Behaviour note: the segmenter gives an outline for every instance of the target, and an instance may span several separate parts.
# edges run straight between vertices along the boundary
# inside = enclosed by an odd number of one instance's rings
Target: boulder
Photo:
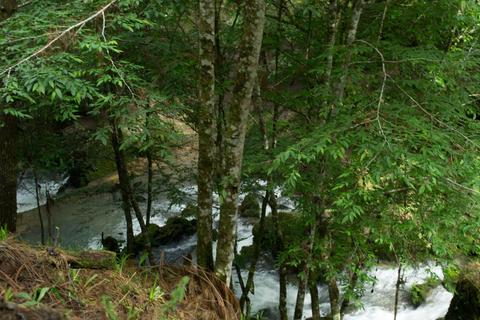
[[[425,302],[427,298],[433,289],[441,284],[440,280],[436,278],[430,277],[424,283],[413,284],[409,291],[409,296],[411,304],[415,307],[418,307]]]
[[[181,212],[180,216],[184,218],[196,218],[197,214],[198,207],[197,206],[192,204],[188,204]]]
[[[120,249],[119,242],[118,240],[111,236],[104,237],[103,232],[102,235],[101,242],[104,250],[106,250],[111,251],[116,253],[120,253]]]
[[[455,292],[448,311],[445,320],[480,320],[480,262],[475,262],[469,264],[463,271],[456,285]]]
[[[164,245],[181,240],[183,237],[193,235],[196,231],[196,220],[189,220],[185,218],[181,217],[173,217],[168,219],[165,225],[161,227],[157,235],[152,238],[155,245]]]
[[[260,206],[258,202],[257,197],[254,193],[248,193],[242,202],[238,210],[239,215],[240,217],[249,218],[259,218],[260,216],[261,211]]]

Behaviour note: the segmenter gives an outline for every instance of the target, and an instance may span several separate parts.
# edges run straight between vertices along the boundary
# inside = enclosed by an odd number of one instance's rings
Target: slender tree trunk
[[[123,134],[120,128],[114,122],[112,126],[113,132],[112,137],[112,143],[115,145],[114,150],[116,149],[116,159],[118,154],[117,170],[119,178],[120,187],[125,189],[121,196],[126,195],[130,206],[133,210],[137,220],[139,223],[141,231],[144,236],[144,248],[148,255],[150,265],[154,264],[155,260],[152,253],[151,244],[147,227],[143,218],[143,215],[137,201],[136,200],[133,193],[130,179],[124,153],[120,149],[121,144],[123,140]]]
[[[379,30],[378,39],[377,37],[377,42],[380,42],[382,39],[384,31],[384,26],[388,10],[388,5],[389,7],[390,0],[385,0],[385,4],[384,9],[382,16],[381,22]]]
[[[123,152],[120,148],[121,143],[119,135],[119,131],[116,124],[112,121],[111,123],[112,133],[111,139],[112,147],[114,151],[115,159],[121,192],[122,198],[122,202],[127,228],[127,252],[132,254],[134,251],[134,237],[131,210],[130,196],[129,192],[130,190],[127,170]]]
[[[45,209],[46,207],[47,219],[47,228],[48,240],[51,244],[54,238],[53,235],[53,227],[52,220],[51,207],[53,206],[54,202],[51,196],[50,195],[48,188],[45,191],[46,202]]]
[[[37,207],[39,220],[40,224],[41,240],[41,244],[45,246],[45,233],[43,220],[41,211],[40,198],[40,189],[39,182],[37,172],[35,168],[33,168],[34,179],[35,187],[35,192]]]
[[[271,208],[272,221],[276,236],[275,247],[274,249],[276,254],[278,254],[284,250],[284,239],[283,232],[280,226],[276,198],[273,192],[269,198],[269,204]],[[287,268],[282,264],[280,263],[278,273],[279,271],[279,306],[280,320],[287,320],[287,278]]]
[[[246,312],[243,314],[248,317],[249,315],[249,300],[248,295],[250,292],[254,295],[254,276],[256,269],[256,265],[260,256],[261,251],[263,243],[263,235],[265,231],[265,221],[266,211],[268,203],[268,199],[271,193],[267,190],[264,197],[262,202],[261,215],[259,223],[259,229],[258,233],[259,237],[254,237],[253,250],[253,255],[249,270],[247,281],[244,289],[240,298],[240,304],[241,310],[244,310],[245,304],[246,302],[247,304]]]
[[[146,153],[147,161],[147,197],[146,220],[147,227],[150,223],[152,211],[153,195],[153,151],[150,146]],[[145,122],[145,126],[148,130],[150,127],[150,123],[149,118],[150,120],[151,113],[147,113]],[[150,133],[147,138],[150,143],[152,138]]]
[[[353,273],[350,278],[350,280],[348,286],[348,290],[354,290],[357,284],[358,278],[358,271],[360,267],[360,266],[358,263]],[[341,314],[344,315],[346,310],[350,303],[350,299],[349,299],[346,297],[345,297],[342,302],[341,307]]]
[[[312,320],[319,320],[321,319],[320,314],[320,305],[319,294],[317,284],[317,278],[315,274],[311,272],[309,282],[309,289],[311,296],[312,317]]]
[[[331,309],[331,319],[334,320],[341,320],[340,295],[336,280],[337,279],[333,278],[329,280],[328,287],[329,297]]]
[[[235,229],[237,214],[237,200],[239,192],[243,154],[248,116],[251,105],[251,97],[257,74],[258,61],[262,42],[265,19],[265,0],[246,0],[245,9],[244,29],[239,51],[239,59],[237,75],[234,84],[232,102],[227,117],[227,125],[225,139],[225,175],[222,180],[222,190],[225,196],[222,198],[220,212],[220,226],[215,269],[216,274],[228,283],[231,276],[231,270],[234,254]]]
[[[298,291],[297,296],[294,316],[294,320],[302,319],[303,313],[303,309],[305,297],[305,292],[310,279],[310,271],[309,267],[311,263],[313,252],[317,231],[318,220],[317,217],[317,213],[315,213],[315,222],[312,226],[309,231],[308,240],[306,240],[305,248],[304,249],[307,254],[303,264],[303,276],[299,277],[298,286]],[[323,209],[319,212],[323,213]]]
[[[303,315],[304,302],[306,289],[306,284],[308,280],[309,279],[303,279],[302,277],[298,277],[298,288],[295,307],[293,320],[301,320]],[[304,267],[304,272],[306,268],[307,267]],[[304,276],[308,276],[305,273]]]
[[[402,265],[400,262],[398,269],[397,278],[395,295],[394,308],[394,315],[393,319],[396,320],[397,318],[398,307],[399,299],[399,294],[401,282],[401,277]]]
[[[200,266],[209,270],[214,270],[212,243],[212,213],[215,153],[216,149],[215,144],[215,69],[215,0],[199,0],[199,7],[200,16],[199,27],[199,50],[200,68],[198,125],[199,147],[198,174],[197,178],[198,190],[197,231],[197,261]]]
[[[17,189],[17,153],[16,148],[17,128],[16,119],[10,116],[4,115],[2,113],[2,107],[0,104],[0,227],[6,226],[8,230],[12,233],[16,231],[17,210],[17,199],[16,195]]]
[[[351,48],[356,39],[357,32],[359,23],[365,4],[365,0],[356,0],[353,9],[351,18],[350,27],[348,31],[345,45],[347,51],[343,62],[342,67],[341,77],[338,83],[335,91],[336,107],[341,106],[343,103],[348,75],[348,71],[352,56],[352,52]]]
[[[152,207],[153,197],[153,167],[152,152],[149,150],[147,153],[147,176],[148,174],[147,183],[147,200],[146,219],[146,223],[147,227],[150,224]]]
[[[329,34],[327,50],[328,50],[326,72],[326,82],[327,86],[330,86],[331,80],[331,76],[333,67],[334,53],[334,47],[335,49],[337,35],[341,19],[341,11],[339,7],[338,0],[330,0],[329,7],[329,15],[330,19],[329,26]]]

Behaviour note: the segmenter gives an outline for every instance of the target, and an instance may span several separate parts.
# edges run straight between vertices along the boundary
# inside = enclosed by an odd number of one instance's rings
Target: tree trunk
[[[114,149],[120,186],[122,190],[122,197],[126,196],[126,200],[129,204],[130,208],[132,208],[139,223],[141,231],[144,236],[145,241],[144,245],[151,265],[154,264],[154,258],[152,253],[148,230],[144,221],[142,213],[133,193],[124,154],[120,147],[123,140],[123,133],[116,123],[112,122],[112,145],[114,145]]]
[[[329,300],[330,300],[331,312],[331,319],[334,320],[341,320],[340,300],[340,295],[338,287],[335,278],[331,278],[328,284]]]
[[[237,215],[237,200],[239,192],[245,135],[253,88],[255,83],[265,21],[265,0],[246,0],[245,7],[244,29],[239,51],[239,62],[237,67],[238,71],[234,83],[232,102],[227,117],[227,125],[225,137],[225,161],[226,167],[221,187],[224,195],[221,199],[219,237],[216,260],[215,271],[217,275],[228,283],[231,275],[231,268],[234,255],[235,227]]]
[[[152,185],[153,183],[153,169],[152,152],[148,150],[147,157],[147,173],[148,177],[147,184],[147,200],[146,221],[147,227],[150,223],[152,207],[153,197]]]
[[[341,19],[341,11],[338,4],[338,0],[330,0],[329,9],[329,16],[330,18],[329,29],[328,48],[327,46],[328,53],[327,57],[326,78],[326,82],[327,86],[330,86],[331,80],[331,75],[333,67],[334,49],[336,42],[337,35]]]
[[[5,227],[12,233],[16,231],[17,209],[17,200],[16,196],[17,188],[17,158],[16,149],[17,127],[16,120],[14,117],[3,114],[3,107],[0,101],[0,228]],[[18,9],[18,4],[16,0],[0,0],[1,7],[3,8],[0,12],[0,21],[9,18]]]
[[[258,233],[260,236],[254,238],[253,246],[253,255],[249,270],[247,281],[244,290],[242,290],[242,294],[240,300],[240,304],[241,310],[244,310],[245,303],[247,303],[247,307],[244,315],[248,317],[250,312],[249,301],[248,295],[251,291],[254,295],[254,276],[256,269],[256,265],[260,256],[261,251],[263,242],[262,243],[263,238],[262,236],[265,231],[265,223],[266,211],[268,203],[268,199],[271,193],[267,190],[264,197],[262,202],[261,215],[259,223],[259,229]]]
[[[2,109],[0,104],[0,227],[6,226],[8,230],[12,233],[16,231],[17,210],[17,200],[16,196],[17,188],[17,165],[16,142],[17,130],[16,119],[10,116],[2,114]]]
[[[47,219],[47,227],[48,241],[52,244],[54,239],[53,236],[53,230],[52,219],[51,208],[53,205],[53,200],[50,195],[48,188],[45,191],[46,202],[45,209],[46,207]]]
[[[312,273],[310,274],[309,285],[309,289],[311,296],[312,319],[313,320],[319,320],[321,319],[320,314],[320,305],[319,294],[317,284],[317,276]]]
[[[363,10],[365,4],[365,0],[357,0],[354,5],[351,18],[350,27],[348,31],[345,45],[347,51],[343,62],[342,67],[341,77],[338,83],[335,91],[336,107],[337,108],[342,105],[345,93],[345,89],[348,76],[348,71],[352,56],[352,52],[351,48],[356,39],[357,32],[359,23]]]
[[[131,211],[131,205],[129,199],[128,173],[126,171],[124,156],[123,152],[120,148],[120,143],[118,135],[118,130],[116,125],[112,121],[111,125],[112,129],[112,134],[111,139],[112,147],[114,151],[115,159],[119,180],[120,187],[122,199],[122,204],[126,221],[127,229],[127,252],[133,255],[134,251],[134,238],[132,218]]]
[[[303,279],[303,278],[299,276],[298,279],[298,289],[293,319],[296,320],[301,320],[303,315],[304,302],[306,289],[306,284],[308,280],[309,279]],[[308,277],[309,276],[304,273],[304,277]],[[303,268],[306,269],[306,267]]]
[[[215,118],[215,6],[215,0],[199,0],[199,11],[200,15],[199,28],[200,37],[199,46],[200,71],[199,90],[198,130],[199,144],[198,175],[197,177],[198,193],[197,228],[197,259],[199,266],[210,270],[214,269],[212,246],[212,205],[215,153],[216,148],[215,143],[215,129],[216,125]]]
[[[35,168],[33,168],[34,179],[35,187],[35,193],[37,206],[39,221],[40,225],[41,239],[41,244],[45,246],[45,233],[43,220],[41,211],[40,198],[40,189],[38,177],[37,172]]]
[[[402,270],[402,265],[400,262],[398,269],[397,279],[396,286],[395,294],[394,309],[394,318],[392,319],[396,320],[397,318],[398,307],[399,299],[400,286],[402,282],[401,272]]]

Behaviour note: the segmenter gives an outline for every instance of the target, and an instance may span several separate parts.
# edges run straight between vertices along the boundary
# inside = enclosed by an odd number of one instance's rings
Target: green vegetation
[[[480,81],[480,4],[474,0],[292,0],[181,0],[52,0],[34,1],[0,0],[0,227],[0,242],[17,231],[17,183],[21,177],[36,177],[55,173],[68,175],[67,188],[80,188],[103,176],[112,183],[93,186],[89,192],[118,192],[126,226],[124,257],[139,257],[143,269],[158,264],[153,248],[197,233],[198,266],[221,279],[220,286],[230,282],[235,266],[237,215],[255,218],[254,243],[236,262],[248,269],[239,308],[245,317],[250,316],[256,266],[264,252],[274,258],[281,286],[278,307],[280,320],[287,320],[286,290],[288,273],[294,273],[299,290],[293,318],[302,319],[305,296],[310,291],[313,319],[320,319],[317,282],[328,285],[332,320],[339,320],[349,304],[355,304],[372,281],[368,272],[382,259],[404,267],[430,262],[445,267],[445,288],[465,285],[456,263],[480,255],[479,103]],[[97,299],[109,319],[142,317],[148,303],[163,300],[158,282],[141,288],[143,303],[121,305],[121,298],[104,291]],[[114,253],[63,252],[74,268],[114,270],[126,278],[127,258],[116,262]],[[155,200],[167,196],[176,204],[189,204],[180,217],[171,217],[163,227],[151,223]],[[72,289],[67,295],[48,281],[23,296],[36,303],[61,296],[64,302],[78,302],[81,293]],[[54,199],[48,199],[45,213],[38,209],[43,243],[54,243],[53,253],[59,251],[48,211]],[[182,280],[178,288],[169,290],[172,303],[164,302],[165,313],[175,313],[191,283]],[[412,286],[412,304],[420,305],[436,282]],[[197,200],[188,199],[182,188],[196,180]],[[293,202],[293,212],[285,213],[278,198],[279,192]],[[13,284],[0,277],[3,295],[12,299]],[[79,276],[65,271],[71,286],[86,285]],[[115,251],[121,251],[114,238],[102,242]],[[340,299],[338,284],[346,285],[346,299]],[[217,195],[220,220],[214,229]],[[94,286],[98,279],[90,275],[87,286]],[[134,221],[138,222],[141,232],[134,235]],[[241,193],[248,193],[239,207]]]

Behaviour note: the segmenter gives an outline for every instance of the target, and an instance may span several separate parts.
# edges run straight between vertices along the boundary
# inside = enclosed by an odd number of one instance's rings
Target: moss
[[[192,204],[188,204],[181,212],[181,217],[186,218],[195,218],[197,215],[198,208],[197,206]]]
[[[70,252],[67,253],[74,258],[71,261],[71,265],[73,268],[94,269],[114,269],[116,262],[116,253],[114,252],[104,250],[92,251]]]
[[[432,289],[433,289],[442,283],[441,282],[438,278],[429,277],[426,282],[412,285],[409,292],[410,296],[410,301],[413,306],[417,307],[424,303],[426,300]]]
[[[455,288],[455,293],[446,316],[445,315],[445,320],[480,320],[480,262],[474,262],[469,264],[463,269]]]
[[[239,214],[241,217],[250,218],[259,218],[261,213],[260,206],[258,202],[257,197],[254,193],[248,193],[242,202],[239,208]]]

